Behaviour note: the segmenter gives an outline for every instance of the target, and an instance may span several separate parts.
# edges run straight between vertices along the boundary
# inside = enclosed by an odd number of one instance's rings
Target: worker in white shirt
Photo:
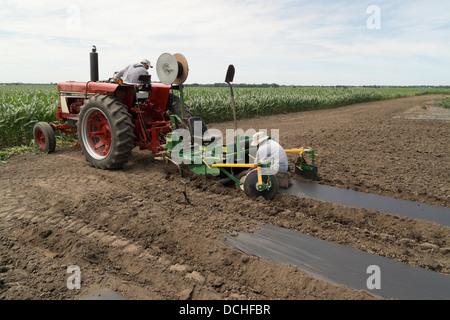
[[[123,69],[113,76],[113,79],[118,80],[116,79],[122,78],[123,82],[127,84],[139,84],[139,76],[144,75],[149,75],[148,71],[146,71],[150,68],[154,68],[153,67],[148,59],[144,59],[139,63],[129,65]]]
[[[264,132],[258,132],[253,135],[252,140],[251,146],[257,146],[258,148],[257,155],[256,153],[255,163],[266,161],[270,161],[270,168],[262,168],[262,173],[265,175],[276,175],[279,182],[280,188],[288,188],[292,183],[289,172],[289,167],[288,158],[286,153],[279,143],[275,141],[270,139]]]

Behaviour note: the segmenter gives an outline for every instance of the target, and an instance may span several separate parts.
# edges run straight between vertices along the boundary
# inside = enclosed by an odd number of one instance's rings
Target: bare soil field
[[[149,152],[134,150],[132,159],[122,170],[104,171],[90,167],[79,149],[58,147],[55,153],[16,155],[0,166],[0,300],[70,300],[85,297],[102,289],[113,290],[130,299],[175,300],[366,300],[378,299],[367,291],[357,291],[317,279],[295,266],[277,263],[243,253],[224,244],[224,235],[241,231],[250,232],[261,222],[296,230],[311,236],[445,274],[450,274],[450,228],[435,223],[367,210],[279,194],[271,201],[249,198],[235,187],[225,187],[203,176],[186,175],[182,178],[175,166],[153,158]],[[411,118],[411,109],[426,105],[431,107],[439,96],[414,97],[354,105],[332,109],[262,117],[238,121],[238,127],[244,129],[280,129],[280,144],[287,148],[312,147],[320,154],[319,183],[436,205],[450,207],[450,151],[449,147],[450,121]],[[77,265],[80,269],[81,289],[68,289],[68,266]],[[232,122],[208,125],[223,130],[234,127]],[[183,193],[185,189],[192,205],[186,204]]]

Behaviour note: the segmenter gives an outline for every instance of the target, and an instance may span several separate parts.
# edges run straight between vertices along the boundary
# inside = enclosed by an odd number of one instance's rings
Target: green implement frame
[[[172,132],[166,135],[167,147],[167,154],[172,160],[176,159],[178,163],[184,163],[188,165],[189,170],[198,175],[210,175],[219,176],[221,180],[229,183],[233,183],[237,186],[242,186],[245,180],[239,178],[238,176],[242,171],[251,172],[253,167],[258,176],[253,175],[254,184],[251,188],[255,189],[259,192],[264,192],[268,191],[272,188],[278,188],[278,184],[273,181],[277,179],[275,175],[264,174],[262,168],[270,168],[270,162],[253,163],[250,159],[253,158],[252,153],[256,155],[257,147],[251,147],[249,137],[241,137],[236,135],[234,145],[217,145],[211,146],[192,143],[186,144],[184,150],[176,148],[180,142],[172,140]],[[284,150],[288,153],[298,153],[299,156],[295,165],[295,171],[300,174],[317,174],[317,167],[318,157],[314,150],[310,148]],[[306,160],[305,157],[308,153],[311,157],[310,165]],[[180,120],[177,116],[173,115],[173,124]]]

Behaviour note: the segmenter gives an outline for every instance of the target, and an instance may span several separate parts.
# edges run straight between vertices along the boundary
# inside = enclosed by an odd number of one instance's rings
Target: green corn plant
[[[55,86],[50,86],[8,85],[9,86],[2,85],[0,89],[0,148],[23,145],[29,144],[33,137],[33,126],[39,121],[45,121],[47,122],[56,121],[56,110],[58,103],[58,94]]]

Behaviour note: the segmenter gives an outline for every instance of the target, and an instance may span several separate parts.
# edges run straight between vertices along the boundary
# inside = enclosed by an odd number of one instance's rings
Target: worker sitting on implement
[[[280,188],[287,189],[292,183],[289,172],[289,165],[287,155],[283,148],[276,141],[272,140],[263,132],[258,132],[253,135],[251,146],[258,146],[258,149],[255,160],[255,163],[262,162],[268,160],[270,161],[271,165],[269,169],[262,168],[264,174],[276,175],[279,183]]]
[[[119,80],[117,79],[122,78],[123,82],[127,84],[139,84],[139,76],[144,75],[149,75],[148,71],[147,70],[154,67],[151,65],[149,60],[145,59],[144,59],[139,63],[129,65],[122,70],[115,74],[113,77],[114,80]]]

